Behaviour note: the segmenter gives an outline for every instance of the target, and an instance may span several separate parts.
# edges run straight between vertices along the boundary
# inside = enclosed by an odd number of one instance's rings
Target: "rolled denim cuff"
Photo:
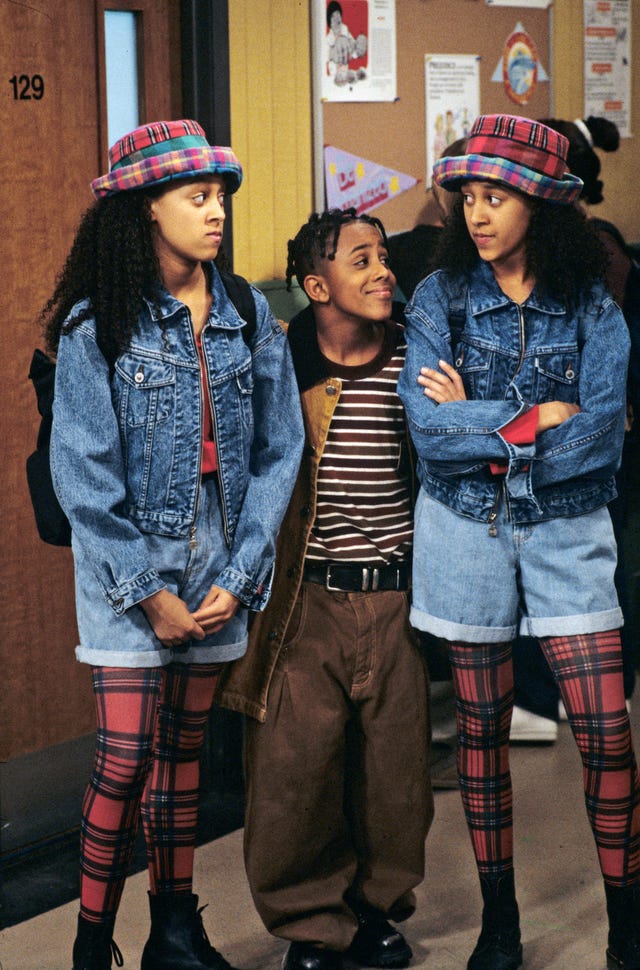
[[[535,443],[519,446],[508,444],[510,454],[508,471],[506,477],[507,489],[510,497],[514,499],[525,498],[537,504],[532,485],[532,467],[535,454]]]
[[[109,605],[117,615],[121,615],[127,610],[165,587],[164,583],[155,569],[151,569],[121,584],[116,588],[108,592],[105,597]]]
[[[256,584],[253,579],[228,566],[214,581],[214,585],[221,587],[234,595],[249,609],[257,612],[263,610],[268,602],[271,590],[270,583],[270,575],[268,583]]]

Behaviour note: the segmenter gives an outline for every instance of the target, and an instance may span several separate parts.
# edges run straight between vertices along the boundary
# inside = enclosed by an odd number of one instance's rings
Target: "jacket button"
[[[118,598],[118,599],[114,601],[113,605],[114,609],[119,610],[121,610],[124,604],[124,599],[122,598]]]
[[[336,389],[333,385],[328,385],[326,388],[326,394],[330,396],[334,396],[336,393]]]
[[[310,511],[309,506],[306,505],[301,508],[300,513],[301,517],[307,517]]]
[[[277,639],[277,634],[276,630],[271,630],[268,635],[267,640],[268,638],[268,641],[272,642]]]

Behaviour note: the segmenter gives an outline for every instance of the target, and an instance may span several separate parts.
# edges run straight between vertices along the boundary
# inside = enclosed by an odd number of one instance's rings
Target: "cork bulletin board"
[[[426,201],[425,54],[471,54],[480,57],[480,110],[484,113],[501,112],[536,117],[551,117],[551,9],[489,5],[483,0],[396,0],[397,98],[395,102],[323,102],[322,107],[323,143],[417,178],[418,184],[373,210],[390,234],[410,228],[421,221],[421,213]],[[506,44],[519,25],[533,42],[539,63],[548,77],[546,81],[538,79],[526,104],[520,104],[510,98],[503,82],[493,82],[492,77],[502,60]]]

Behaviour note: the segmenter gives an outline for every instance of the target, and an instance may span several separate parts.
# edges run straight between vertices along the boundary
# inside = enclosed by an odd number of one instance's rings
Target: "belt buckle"
[[[328,591],[342,591],[340,587],[331,585],[331,576],[333,564],[329,564],[326,568],[326,572],[325,587]]]
[[[370,567],[363,566],[361,572],[361,581],[360,592],[367,592],[370,588],[375,591],[378,587],[379,579],[379,571],[375,568],[371,570]],[[340,586],[333,586],[331,583],[332,570],[334,564],[329,564],[326,568],[326,573],[325,588],[329,591],[338,591],[342,592],[345,590]],[[370,573],[373,573],[373,582],[371,582]]]

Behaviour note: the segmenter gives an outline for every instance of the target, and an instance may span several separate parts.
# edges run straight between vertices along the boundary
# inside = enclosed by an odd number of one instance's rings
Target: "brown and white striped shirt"
[[[333,415],[318,473],[316,516],[306,554],[307,561],[327,561],[364,562],[375,565],[409,560],[413,531],[411,473],[403,407],[397,393],[397,380],[404,361],[406,346],[403,328],[395,323],[389,323],[380,354],[365,366],[345,367],[325,359],[329,374],[342,380],[342,390]]]

